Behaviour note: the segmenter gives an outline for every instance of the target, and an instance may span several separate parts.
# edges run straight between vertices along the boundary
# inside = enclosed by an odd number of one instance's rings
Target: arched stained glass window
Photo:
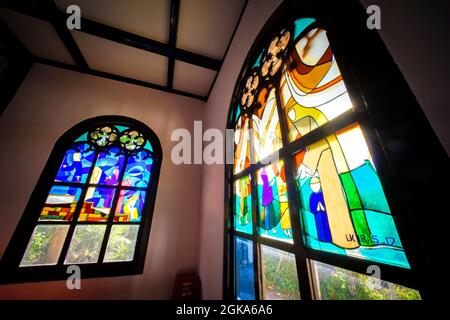
[[[225,294],[230,298],[247,299],[420,299],[419,291],[410,282],[401,280],[411,278],[411,267],[396,225],[396,213],[392,210],[373,153],[378,151],[369,140],[373,131],[362,119],[362,110],[348,89],[347,80],[341,73],[339,58],[333,53],[333,43],[322,19],[284,11],[275,15],[259,36],[248,56],[235,88],[229,115],[228,128],[235,129],[234,150],[234,164],[227,168],[228,193],[227,197],[226,258]],[[381,280],[375,280],[365,274],[372,264],[381,269]]]
[[[142,272],[150,229],[162,155],[158,138],[148,127],[137,121],[124,117],[108,116],[91,119],[79,124],[65,133],[57,143],[32,196],[30,202],[3,258],[10,281],[29,281],[67,278],[67,266],[75,264],[81,267],[82,277],[103,276],[138,273]]]

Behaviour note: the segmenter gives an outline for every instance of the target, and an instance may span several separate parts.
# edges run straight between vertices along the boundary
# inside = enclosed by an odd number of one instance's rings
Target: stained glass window
[[[411,277],[411,266],[398,229],[396,218],[398,214],[390,202],[374,154],[382,155],[382,151],[373,147],[374,129],[368,129],[357,113],[351,98],[357,93],[349,91],[333,49],[334,44],[325,25],[313,17],[300,17],[291,12],[283,19],[273,23],[274,27],[259,36],[260,46],[254,45],[247,59],[235,88],[228,119],[228,129],[234,129],[234,162],[227,170],[227,180],[229,193],[227,231],[230,247],[227,258],[228,267],[236,269],[228,283],[233,298],[276,299],[299,299],[303,297],[320,299],[374,297],[389,299],[414,299],[421,296],[416,289],[386,281],[379,282],[385,289],[398,293],[389,295],[371,290],[370,277],[357,272],[373,264],[379,265],[383,272],[402,273],[404,278]],[[259,261],[251,273],[239,264],[244,255],[244,261]],[[363,294],[353,292],[341,293],[354,284]]]
[[[128,269],[122,266],[117,272],[128,274],[139,272],[142,267],[151,219],[150,203],[154,201],[161,157],[161,148],[155,134],[144,125],[131,119],[120,117],[120,122],[116,122],[110,117],[106,120],[102,117],[82,123],[71,130],[59,141],[45,172],[52,172],[50,187],[42,199],[34,200],[36,205],[26,213],[30,220],[26,223],[34,228],[30,230],[28,243],[21,253],[19,268],[15,271],[20,274],[29,269],[34,266],[54,267],[54,274],[64,279],[68,276],[58,266],[73,264],[98,266],[98,272],[88,269],[82,276],[101,276],[102,263],[108,263],[107,274],[115,273],[113,263],[129,263]],[[35,276],[40,272],[35,271],[34,275],[26,280],[41,280]],[[56,169],[51,167],[56,159],[60,161]],[[246,209],[251,219],[251,211]],[[76,136],[73,140],[66,138]]]

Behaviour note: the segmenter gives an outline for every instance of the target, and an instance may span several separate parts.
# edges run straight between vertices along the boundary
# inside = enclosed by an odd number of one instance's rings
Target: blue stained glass
[[[153,152],[153,148],[148,140],[147,140],[145,145],[144,148],[144,149],[148,149],[149,151]]]
[[[114,126],[120,131],[118,132],[122,132],[128,129],[129,129],[129,127],[123,126]]]
[[[104,222],[108,220],[108,216],[110,213],[113,202],[115,192],[115,188],[99,187],[88,187],[86,194],[80,213],[78,221],[83,221]]]
[[[260,64],[263,54],[263,52],[261,52],[254,64],[253,67],[253,68],[261,66],[260,65]]]
[[[87,141],[87,134],[89,133],[85,132],[87,133],[82,134],[80,137],[75,140],[75,142],[83,142]]]
[[[294,40],[310,25],[314,22],[317,21],[313,18],[299,18],[301,19],[297,19],[294,23],[295,27],[294,34]]]
[[[236,296],[238,300],[255,300],[254,270],[253,251],[253,245],[251,241],[236,236],[235,241],[235,254],[236,292]]]
[[[60,182],[67,182],[86,183],[88,175],[93,162],[94,161],[95,153],[87,143],[77,144],[71,147],[66,153],[56,176],[55,181]]]
[[[117,185],[119,178],[121,170],[122,170],[125,158],[125,155],[121,153],[120,148],[114,147],[106,151],[100,153],[96,162],[90,181],[90,183],[94,184]]]
[[[153,161],[150,153],[144,150],[142,150],[129,157],[125,172],[123,178],[122,182],[122,186],[147,187],[150,179],[150,175],[152,167]]]

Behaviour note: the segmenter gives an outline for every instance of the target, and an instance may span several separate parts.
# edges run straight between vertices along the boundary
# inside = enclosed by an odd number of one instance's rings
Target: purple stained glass
[[[82,143],[73,145],[66,153],[56,176],[55,181],[59,182],[63,182],[86,183],[88,175],[93,162],[94,161],[95,153],[92,149],[88,143]]]
[[[94,184],[113,185],[117,185],[119,179],[120,173],[123,167],[125,156],[116,146],[105,151],[100,153],[96,162],[90,181],[90,183]]]
[[[142,150],[133,155],[129,157],[125,172],[123,178],[122,182],[122,186],[143,187],[147,187],[150,179],[150,175],[152,167],[153,161],[149,152]]]

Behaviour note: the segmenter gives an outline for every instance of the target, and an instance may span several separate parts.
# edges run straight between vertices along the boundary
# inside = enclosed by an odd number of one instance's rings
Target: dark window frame
[[[88,278],[143,274],[144,267],[151,227],[162,159],[163,155],[161,145],[157,136],[148,126],[141,122],[128,117],[111,115],[91,118],[77,124],[68,130],[59,138],[54,147],[25,209],[1,260],[0,268],[1,272],[0,283],[17,283],[56,280],[66,280],[69,275],[66,270],[70,264],[64,264],[64,258],[76,225],[87,225],[102,224],[107,226],[102,244],[98,263],[78,264],[81,271],[81,278]],[[75,214],[71,221],[58,222],[38,221],[38,217],[52,185],[54,185],[54,179],[66,152],[80,135],[94,128],[107,125],[118,125],[129,126],[142,133],[152,146],[153,162],[149,186],[145,188],[146,193],[144,206],[140,222],[120,222],[114,223],[122,225],[129,224],[140,225],[133,260],[125,262],[101,262],[105,252],[110,230],[113,224],[114,211],[120,190],[124,188],[119,185],[115,187],[116,191],[110,213],[107,222],[78,222],[77,219],[86,189],[90,186],[89,181],[84,184],[80,184],[82,191]],[[22,258],[35,226],[39,225],[52,225],[61,224],[70,225],[63,248],[60,254],[57,265],[19,267]],[[56,183],[60,185],[75,185],[70,183]],[[94,168],[96,156],[89,172]],[[122,176],[126,165],[125,161],[121,176]]]
[[[232,164],[225,165],[225,197],[223,298],[236,300],[234,268],[234,241],[235,235],[253,242],[255,285],[255,299],[262,299],[262,292],[260,288],[261,276],[258,271],[259,259],[259,243],[295,254],[301,299],[312,300],[312,288],[308,274],[307,258],[364,274],[369,266],[375,264],[381,266],[381,279],[419,290],[423,299],[436,295],[437,283],[430,283],[428,276],[437,261],[430,261],[431,253],[425,253],[425,238],[434,232],[426,230],[419,236],[421,213],[419,209],[407,204],[418,194],[417,183],[429,183],[433,180],[428,177],[419,177],[415,185],[408,182],[408,173],[401,170],[405,163],[419,167],[420,160],[408,158],[420,149],[422,141],[428,141],[432,160],[443,165],[448,163],[446,154],[423,114],[420,107],[376,31],[366,29],[367,13],[358,1],[337,2],[323,0],[314,2],[285,0],[264,26],[250,49],[236,82],[227,119],[227,129],[234,129],[234,112],[244,80],[254,61],[273,36],[290,22],[302,17],[315,18],[326,31],[354,108],[293,143],[287,143],[285,119],[278,94],[277,106],[284,146],[278,151],[285,164],[291,221],[293,232],[293,245],[258,236],[257,223],[258,207],[256,193],[256,170],[265,165],[251,164],[249,168],[234,176]],[[359,123],[377,167],[378,174],[385,191],[411,270],[404,269],[376,262],[314,250],[303,245],[299,212],[299,201],[293,176],[294,170],[293,154],[333,133],[354,123]],[[251,174],[253,234],[249,235],[234,230],[233,195],[233,186],[235,179]],[[419,140],[410,130],[416,126],[422,126],[423,132]],[[398,92],[387,91],[380,94],[379,88],[389,89],[391,84],[397,84]],[[388,145],[393,142],[401,142],[403,151],[399,152]],[[398,110],[392,110],[393,103]]]

